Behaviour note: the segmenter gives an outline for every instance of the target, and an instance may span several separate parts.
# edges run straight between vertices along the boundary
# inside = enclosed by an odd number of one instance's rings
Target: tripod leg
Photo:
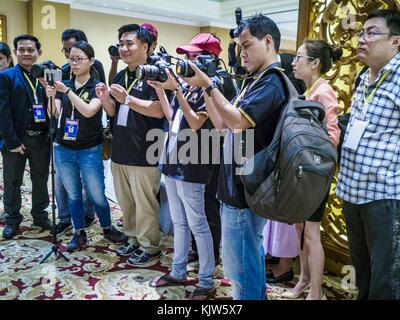
[[[40,264],[44,263],[51,255],[53,252],[53,250],[52,250],[41,260]]]
[[[68,262],[69,262],[69,260],[62,252],[58,251],[57,252],[57,259],[59,259],[61,257]]]

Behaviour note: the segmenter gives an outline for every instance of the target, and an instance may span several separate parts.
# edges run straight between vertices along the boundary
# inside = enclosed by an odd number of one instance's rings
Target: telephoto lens
[[[164,68],[168,67],[165,64],[157,62],[156,65],[139,65],[136,71],[136,78],[140,80],[150,80],[154,81],[165,82],[168,78]]]
[[[43,78],[46,69],[54,70],[59,69],[56,64],[49,60],[47,60],[42,63],[43,64],[36,64],[32,65],[31,69],[31,73],[34,78]]]
[[[193,77],[195,74],[194,70],[191,67],[188,61],[186,60],[179,60],[176,64],[176,72],[179,76],[184,77]]]

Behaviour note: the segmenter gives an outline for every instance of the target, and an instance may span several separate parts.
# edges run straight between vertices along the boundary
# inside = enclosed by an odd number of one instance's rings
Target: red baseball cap
[[[140,26],[145,29],[148,30],[152,37],[154,37],[154,38],[153,42],[157,40],[158,36],[158,32],[155,26],[149,23],[144,23]]]
[[[201,33],[192,38],[188,46],[183,46],[177,47],[176,52],[179,54],[186,54],[190,52],[197,52],[206,51],[215,55],[218,56],[222,50],[219,40],[211,34],[207,33]]]

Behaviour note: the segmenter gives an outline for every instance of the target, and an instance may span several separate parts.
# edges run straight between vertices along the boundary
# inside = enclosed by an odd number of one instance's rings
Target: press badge
[[[343,145],[344,148],[347,148],[352,150],[356,150],[362,137],[369,122],[370,121],[357,120],[356,119],[352,125],[351,124],[350,130],[347,136],[347,138]]]
[[[33,107],[33,114],[35,123],[41,123],[46,122],[45,110],[42,104],[34,104]]]
[[[74,141],[76,141],[78,132],[79,124],[79,120],[74,120],[67,118],[66,119],[64,130],[64,135],[63,140]]]
[[[128,118],[130,107],[124,104],[121,104],[118,113],[117,125],[124,126],[126,127],[127,125]]]

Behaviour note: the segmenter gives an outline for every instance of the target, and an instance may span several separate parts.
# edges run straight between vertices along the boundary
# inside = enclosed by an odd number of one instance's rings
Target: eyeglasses
[[[304,55],[297,55],[293,58],[293,62],[296,63],[300,60],[300,58],[316,59],[315,58],[315,57],[308,56]]]
[[[67,59],[69,63],[74,64],[72,63],[76,63],[78,65],[83,64],[81,63],[85,60],[87,60],[90,58],[82,58],[80,57],[75,59],[73,58],[69,58]]]
[[[379,35],[393,35],[398,36],[398,34],[396,34],[389,32],[375,32],[371,31],[365,32],[362,31],[362,32],[357,33],[357,36],[358,40],[359,40],[364,37],[367,40],[371,40],[374,36]]]

